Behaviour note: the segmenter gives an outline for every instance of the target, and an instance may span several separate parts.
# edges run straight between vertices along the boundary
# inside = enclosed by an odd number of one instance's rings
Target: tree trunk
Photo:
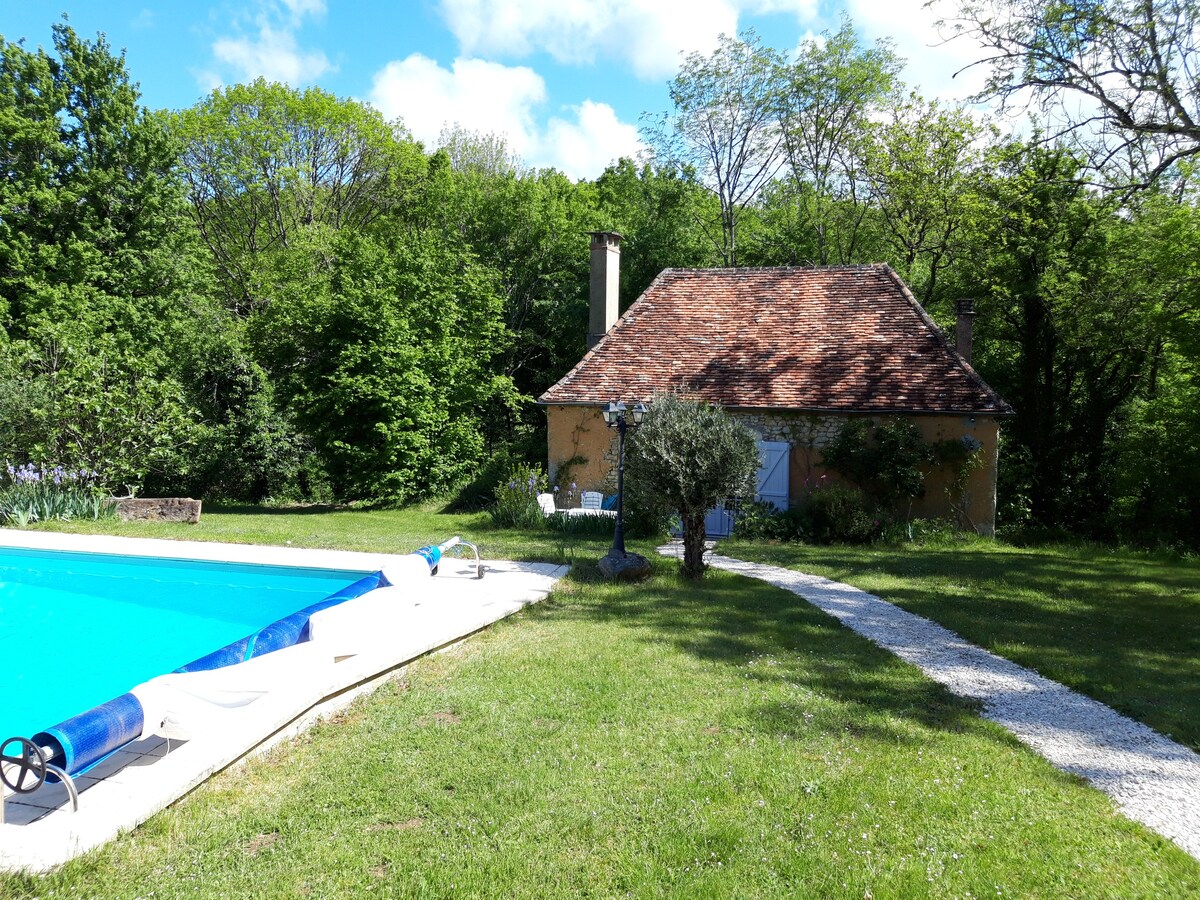
[[[703,577],[706,567],[703,561],[704,545],[706,535],[705,524],[705,512],[689,513],[682,514],[684,554],[681,572],[686,578],[697,580]]]

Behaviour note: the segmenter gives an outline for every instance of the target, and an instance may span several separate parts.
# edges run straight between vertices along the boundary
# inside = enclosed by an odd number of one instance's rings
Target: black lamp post
[[[645,405],[639,401],[630,412],[623,402],[613,401],[608,404],[602,413],[607,426],[617,428],[619,437],[618,445],[617,492],[617,511],[611,555],[626,556],[623,528],[623,483],[625,434],[628,427],[627,412],[631,413],[633,426],[637,427],[641,424],[648,410]]]

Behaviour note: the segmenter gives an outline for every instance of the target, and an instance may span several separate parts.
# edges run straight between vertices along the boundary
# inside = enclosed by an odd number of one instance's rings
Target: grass
[[[611,524],[604,534],[566,533],[540,529],[515,529],[495,527],[487,513],[443,513],[438,502],[390,510],[367,510],[321,507],[268,507],[249,505],[205,504],[199,524],[186,523],[86,521],[52,522],[34,528],[88,534],[109,534],[167,539],[279,545],[386,553],[406,553],[431,543],[438,543],[456,533],[478,544],[487,556],[520,560],[571,561],[572,554],[602,554],[612,542]]]
[[[941,688],[783,591],[718,572],[699,588],[680,584],[670,562],[658,561],[656,578],[641,587],[599,583],[591,566],[580,566],[555,597],[455,649],[412,666],[407,675],[291,744],[216,778],[141,828],[45,878],[0,878],[7,895],[335,897],[378,893],[395,896],[907,896],[1182,897],[1200,891],[1200,866],[1172,845],[1116,814],[1109,800],[1041,760]]]
[[[601,582],[592,563],[608,541],[489,530],[483,517],[442,517],[429,508],[394,512],[313,514],[222,510],[195,527],[109,524],[93,530],[396,551],[460,532],[493,554],[574,558],[578,566],[550,600],[409,669],[406,676],[273,753],[222,774],[131,833],[45,877],[0,876],[1,896],[175,897],[416,896],[862,896],[1182,897],[1200,894],[1200,865],[1169,842],[1118,815],[1107,798],[1052,767],[951,694],[792,595],[755,581],[715,572],[699,587],[679,582],[672,562],[657,559],[654,579],[638,587]],[[1134,585],[1162,576],[1194,579],[1195,570],[1123,555],[1079,567],[1070,552],[987,548],[902,551],[766,547],[771,561],[858,579],[886,579],[915,602],[930,583],[970,585],[985,571],[1003,572],[1002,584],[1038,583],[1045,597],[1078,579],[1100,588],[1125,566]],[[911,572],[889,571],[906,559]]]
[[[946,626],[971,641],[1109,705],[1200,752],[1200,561],[1091,546],[1018,547],[982,540],[964,545],[833,547],[723,543],[719,552],[814,573],[854,585]]]

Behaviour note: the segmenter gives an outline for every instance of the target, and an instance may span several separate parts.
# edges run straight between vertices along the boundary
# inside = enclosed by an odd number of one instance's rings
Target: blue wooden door
[[[760,466],[757,477],[757,488],[756,499],[770,503],[778,510],[786,510],[789,506],[789,453],[790,447],[787,442],[767,441],[759,441]]]

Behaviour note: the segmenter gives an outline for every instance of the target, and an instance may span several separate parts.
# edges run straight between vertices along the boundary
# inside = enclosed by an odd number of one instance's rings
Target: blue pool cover
[[[144,726],[142,705],[132,693],[127,693],[37,733],[32,739],[35,744],[49,750],[48,761],[73,777],[84,773],[141,735]],[[369,575],[318,602],[268,625],[245,637],[175,670],[180,673],[202,671],[225,667],[308,640],[310,636],[309,620],[312,614],[390,584],[381,571]]]

